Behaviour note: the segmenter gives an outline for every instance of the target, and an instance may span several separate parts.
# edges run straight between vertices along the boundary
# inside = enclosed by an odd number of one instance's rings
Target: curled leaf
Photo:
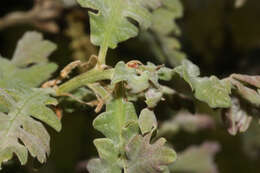
[[[252,116],[248,115],[248,114],[240,105],[240,103],[238,99],[237,98],[233,98],[232,101],[232,106],[228,109],[224,111],[223,117],[228,127],[228,131],[231,135],[235,135],[238,133],[245,132],[249,127],[252,120]]]
[[[231,77],[235,79],[251,85],[255,87],[260,88],[260,76],[252,76],[246,75],[236,74],[232,74]]]

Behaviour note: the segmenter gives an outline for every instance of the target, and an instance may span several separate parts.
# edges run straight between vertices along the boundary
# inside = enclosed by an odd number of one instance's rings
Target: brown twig
[[[20,11],[12,12],[1,18],[0,19],[0,30],[2,30],[8,27],[21,24],[30,24],[42,30],[44,30],[50,32],[56,32],[60,31],[58,26],[54,21],[54,19],[58,17],[60,14],[62,10],[62,6],[58,1],[52,0],[33,0],[35,1],[34,5],[32,9],[26,12]]]

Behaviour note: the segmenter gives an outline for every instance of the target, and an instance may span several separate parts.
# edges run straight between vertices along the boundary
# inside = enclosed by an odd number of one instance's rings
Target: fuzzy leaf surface
[[[138,129],[137,116],[133,104],[130,102],[125,101],[123,98],[117,98],[107,104],[106,111],[98,116],[94,121],[93,124],[94,128],[103,133],[106,137],[110,139],[116,144],[124,144],[124,139],[126,134],[128,136],[125,138],[131,138],[138,133]],[[133,126],[130,125],[132,124]]]
[[[126,153],[127,157],[129,160],[127,164],[126,173],[143,173],[147,172],[152,173],[163,173],[168,170],[167,169],[167,165],[174,162],[175,161],[177,156],[176,155],[175,151],[165,146],[164,145],[166,141],[164,138],[161,138],[151,145],[150,141],[151,137],[151,133],[143,137],[140,135],[138,135],[130,141],[130,142],[126,147]]]
[[[53,63],[39,64],[37,64],[27,68],[21,68],[16,66],[13,62],[6,59],[0,57],[0,87],[3,88],[13,88],[21,85],[31,87],[36,87],[49,78],[53,72],[57,70],[57,65]]]
[[[195,96],[198,100],[206,102],[210,107],[215,108],[219,107],[224,108],[228,108],[231,104],[231,99],[229,95],[230,93],[231,95],[231,83],[228,81],[220,80],[216,77],[215,76],[207,77],[199,77],[200,72],[198,67],[189,61],[188,60],[184,60],[183,62],[182,60],[182,65],[175,68],[175,71],[190,85],[191,89],[195,91]]]
[[[27,162],[27,149],[33,157],[35,157],[42,163],[46,161],[46,158],[50,151],[49,140],[50,142],[50,137],[48,133],[40,121],[44,122],[59,132],[61,129],[61,124],[54,112],[46,106],[50,105],[57,104],[57,100],[49,96],[51,90],[41,89],[35,89],[21,88],[18,90],[6,90],[13,98],[11,107],[8,113],[0,113],[0,120],[1,124],[0,133],[0,165],[5,161],[11,159],[14,153],[17,155],[22,165]]]
[[[152,131],[153,130],[157,128],[157,122],[156,117],[153,111],[150,110],[146,108],[142,110],[140,114],[138,122],[139,122],[139,126],[141,130],[142,134],[145,134]]]
[[[56,49],[56,45],[53,43],[47,40],[43,40],[43,38],[42,34],[34,31],[30,32],[26,32],[23,36],[18,42],[17,46],[12,59],[12,62],[18,66],[25,66],[32,63],[46,63],[48,60],[49,55]]]
[[[95,138],[94,143],[98,151],[100,158],[101,159],[93,159],[89,161],[87,168],[90,173],[120,173],[121,171],[121,169],[118,164],[119,157],[118,159],[119,152],[117,148],[115,146],[112,140],[107,138],[103,138],[101,139],[96,139]]]

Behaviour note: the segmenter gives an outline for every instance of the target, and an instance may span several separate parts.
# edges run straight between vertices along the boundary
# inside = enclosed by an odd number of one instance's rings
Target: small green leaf
[[[126,173],[142,173],[146,172],[153,173],[163,173],[168,170],[165,166],[172,163],[176,160],[176,154],[174,150],[165,146],[164,145],[166,141],[164,138],[161,138],[154,143],[150,145],[151,133],[143,137],[139,135],[132,139],[130,143],[126,146],[126,153],[128,160],[126,168]]]
[[[112,85],[123,81],[127,82],[128,86],[130,89],[131,93],[138,93],[143,91],[149,87],[150,86],[149,81],[150,75],[148,71],[145,71],[138,75],[136,69],[130,68],[126,66],[124,62],[121,61],[120,63],[119,61],[115,67],[115,72],[111,81]]]
[[[146,101],[145,101],[148,107],[150,108],[154,108],[157,104],[162,98],[162,92],[153,88],[152,88],[148,90],[145,94]]]
[[[126,141],[122,141],[123,139],[123,130],[128,128],[129,123],[137,121],[137,116],[133,104],[129,102],[127,102],[122,98],[117,98],[107,104],[106,111],[98,116],[94,121],[93,124],[94,128],[103,133],[106,137],[110,139],[116,144],[121,144],[121,145]],[[132,136],[136,135],[138,132],[138,126],[136,126],[132,132]]]
[[[175,68],[174,71],[178,73],[190,86],[193,91],[195,89],[193,84],[194,82],[194,78],[199,76],[200,74],[200,72],[199,67],[194,64],[188,60],[183,60],[182,63],[182,65]]]
[[[200,100],[206,102],[210,107],[215,108],[219,107],[226,108],[230,106],[231,104],[231,100],[229,94],[231,94],[231,86],[229,82],[227,81],[222,81],[217,78],[218,77],[212,76],[209,78],[206,77],[202,78],[197,78],[195,81],[195,97]]]
[[[153,111],[150,110],[146,108],[142,110],[140,114],[138,122],[139,122],[139,126],[141,130],[142,134],[145,134],[152,131],[153,130],[157,129],[157,122],[156,117]]]

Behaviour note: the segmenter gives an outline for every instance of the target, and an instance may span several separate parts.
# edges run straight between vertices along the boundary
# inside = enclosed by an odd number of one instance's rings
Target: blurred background
[[[203,76],[214,75],[220,78],[226,77],[233,73],[238,73],[256,75],[260,75],[260,0],[248,0],[240,7],[236,9],[234,0],[181,0],[183,7],[183,16],[175,21],[182,33],[177,38],[182,46],[181,51],[185,53],[187,58],[199,66]],[[46,4],[41,4],[36,7],[34,0],[0,0],[0,54],[4,57],[11,57],[17,42],[26,31],[35,30],[42,32],[45,38],[55,42],[58,46],[57,51],[51,56],[50,60],[58,64],[60,69],[70,62],[76,59],[87,60],[91,54],[96,54],[98,48],[92,45],[89,40],[89,27],[87,9],[80,8],[73,0],[52,0]],[[218,147],[205,153],[210,158],[204,159],[206,163],[202,163],[197,160],[201,155],[199,151],[193,155],[186,157],[186,167],[191,166],[191,170],[178,170],[174,172],[187,173],[258,173],[260,169],[260,127],[253,123],[247,132],[233,136],[228,133],[222,122],[219,110],[211,110],[205,104],[198,102],[193,103],[189,101],[174,97],[170,97],[167,105],[161,103],[156,109],[159,122],[163,124],[164,120],[168,120],[178,110],[185,108],[194,113],[195,109],[214,118],[214,127],[204,128],[191,133],[184,128],[173,135],[168,135],[167,139],[177,152],[184,154],[185,150],[193,145],[198,147],[210,141],[217,141]],[[93,129],[92,122],[96,115],[93,109],[77,104],[67,105],[61,105],[74,107],[74,111],[64,111],[62,122],[63,130],[58,134],[51,129],[48,129],[52,137],[51,151],[47,164],[41,165],[31,158],[28,165],[21,167],[16,160],[7,163],[1,172],[8,173],[30,173],[34,172],[47,173],[62,173],[85,172],[85,166],[88,159],[98,155],[92,141],[102,135]],[[136,58],[142,62],[150,61],[159,64],[161,63],[152,50],[148,49],[142,38],[138,37],[120,44],[117,49],[109,51],[108,65],[113,65],[120,60],[128,61]],[[12,21],[7,25],[3,21],[7,20],[9,14],[18,11],[25,12],[18,15],[17,20]],[[137,103],[137,108],[141,108],[143,103]],[[202,169],[205,165],[211,168]],[[173,65],[166,61],[167,66]],[[168,85],[175,85],[171,81]],[[23,14],[27,16],[22,18]]]

